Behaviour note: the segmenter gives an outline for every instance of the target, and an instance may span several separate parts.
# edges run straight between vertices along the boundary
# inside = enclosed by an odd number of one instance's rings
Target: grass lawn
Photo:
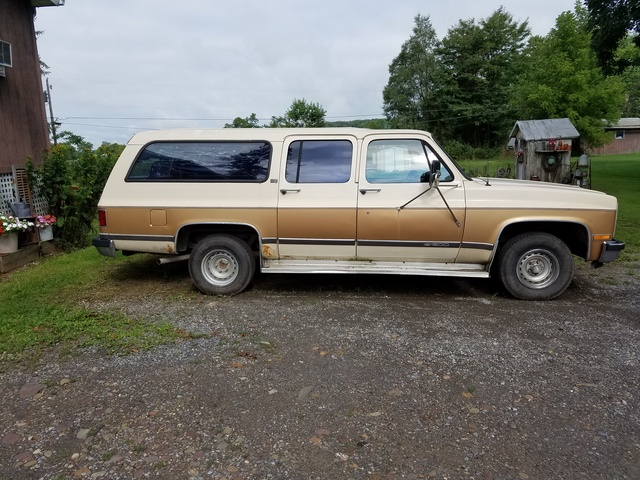
[[[101,289],[109,270],[123,266],[122,263],[136,261],[121,257],[115,260],[103,257],[92,247],[74,253],[57,255],[1,277],[0,286],[0,358],[6,360],[37,358],[41,349],[55,344],[61,347],[62,351],[70,353],[77,348],[92,346],[98,347],[109,353],[125,353],[175,341],[189,335],[175,329],[169,324],[152,324],[129,318],[121,314],[107,311],[90,311],[79,306],[83,299],[90,298]]]
[[[621,255],[621,260],[640,260],[640,153],[635,154],[592,157],[592,188],[616,196],[619,203],[619,208],[616,237],[626,243],[626,248]]]

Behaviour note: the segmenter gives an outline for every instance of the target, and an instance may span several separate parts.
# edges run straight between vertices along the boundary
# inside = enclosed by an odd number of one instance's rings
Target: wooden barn
[[[64,0],[0,0],[0,212],[11,213],[9,204],[22,200],[21,196],[27,195],[23,189],[25,161],[29,156],[37,166],[41,161],[43,152],[49,147],[49,137],[34,23],[36,8],[48,6],[59,6],[64,4]]]
[[[515,179],[537,180],[556,183],[571,183],[572,177],[571,154],[574,140],[579,139],[579,134],[568,118],[538,120],[518,121],[513,128],[510,137],[510,146],[512,143],[515,154]]]

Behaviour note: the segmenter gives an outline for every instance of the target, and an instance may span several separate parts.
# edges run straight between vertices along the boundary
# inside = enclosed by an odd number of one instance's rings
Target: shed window
[[[625,131],[623,130],[616,130],[615,134],[615,138],[616,140],[620,140],[625,138]]]

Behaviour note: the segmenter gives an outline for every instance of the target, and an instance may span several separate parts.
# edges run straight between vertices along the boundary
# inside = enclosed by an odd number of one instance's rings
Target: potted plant
[[[18,233],[23,232],[34,226],[33,222],[20,219],[11,215],[0,214],[0,253],[10,253],[18,250]]]
[[[38,215],[35,219],[35,226],[39,229],[39,233],[40,241],[48,241],[53,239],[53,234],[51,226],[56,222],[56,217],[47,213],[46,215]]]

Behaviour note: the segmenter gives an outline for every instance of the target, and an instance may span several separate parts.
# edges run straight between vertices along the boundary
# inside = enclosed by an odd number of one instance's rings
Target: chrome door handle
[[[281,194],[285,195],[288,193],[298,193],[302,190],[298,189],[282,189],[280,190]]]
[[[367,193],[377,193],[381,191],[381,189],[359,189],[360,193],[364,195]]]

